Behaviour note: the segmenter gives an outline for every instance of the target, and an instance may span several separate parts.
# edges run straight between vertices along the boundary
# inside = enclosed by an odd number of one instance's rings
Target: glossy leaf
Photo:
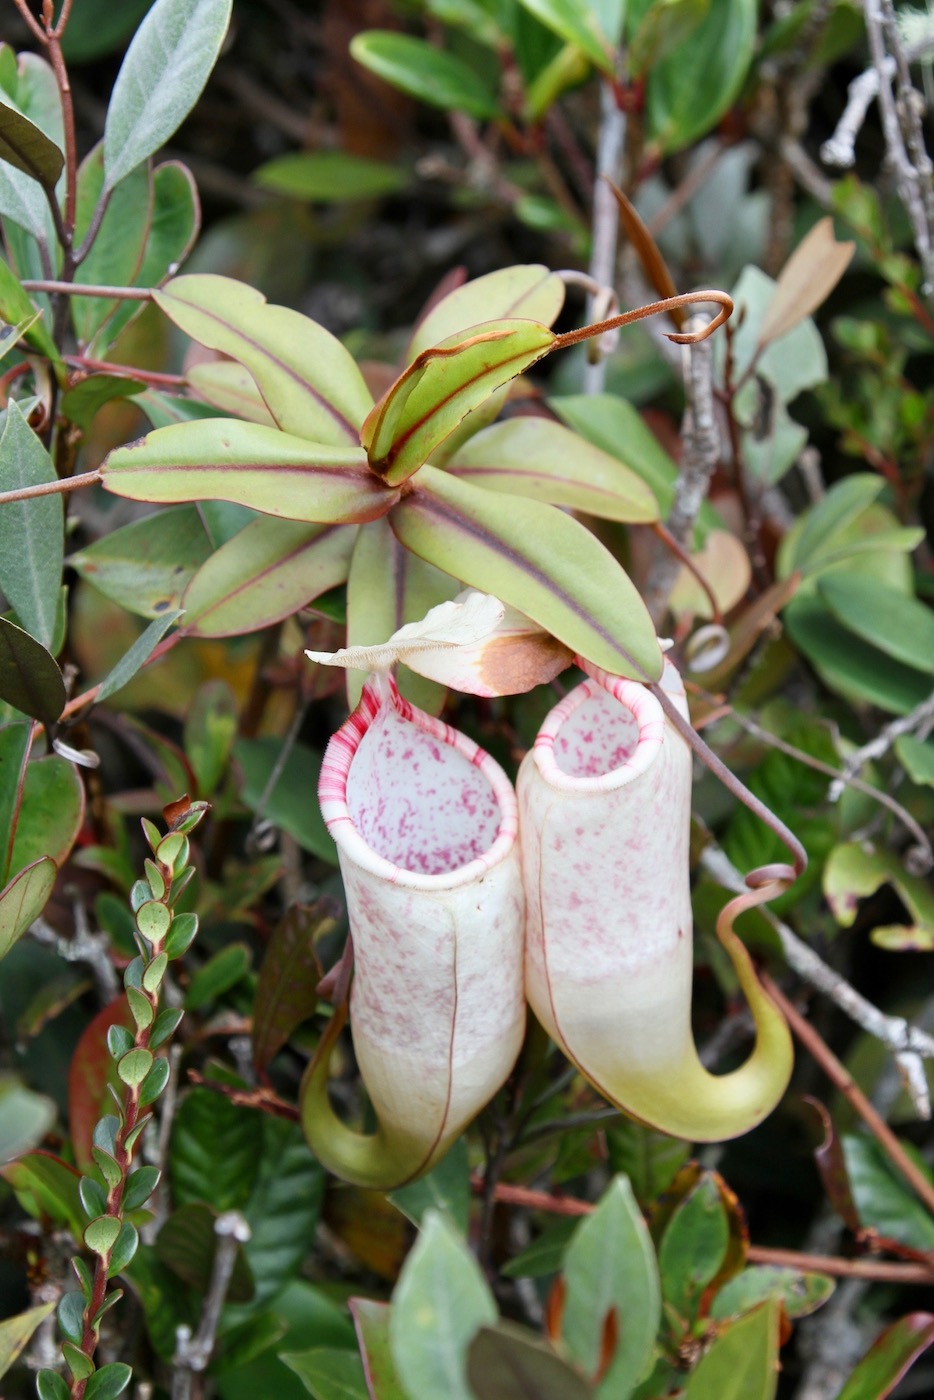
[[[70,1391],[68,1385],[63,1376],[57,1372],[49,1370],[40,1370],[36,1377],[36,1389],[39,1400],[69,1400]]]
[[[636,679],[656,678],[661,672],[661,658],[654,629],[639,595],[617,562],[584,526],[562,512],[537,502],[487,492],[429,467],[423,467],[413,488],[389,516],[392,529],[402,544],[440,568],[456,565],[460,577],[468,584],[489,592],[527,615],[577,653],[610,672]]]
[[[101,702],[121,689],[136,675],[149,660],[158,644],[181,615],[180,611],[170,611],[162,616],[155,618],[141,634],[100,684],[97,694],[97,701]]]
[[[397,192],[408,184],[408,173],[399,166],[335,150],[291,152],[267,162],[254,172],[253,179],[262,188],[281,195],[315,202],[337,203],[376,198]]]
[[[834,617],[850,631],[895,660],[929,674],[934,674],[934,612],[915,599],[855,571],[839,569],[818,580],[818,592]]]
[[[259,630],[290,616],[319,595],[346,580],[356,530],[340,525],[319,526],[264,517],[250,523],[217,551],[201,566],[186,590],[184,598],[186,634],[205,637],[231,636]]]
[[[777,1301],[768,1301],[720,1333],[688,1378],[684,1394],[685,1400],[772,1400],[776,1393],[779,1367],[778,1355],[781,1306]]]
[[[0,1321],[0,1378],[4,1375],[16,1361],[27,1345],[36,1329],[55,1308],[54,1301],[31,1308],[24,1312]]]
[[[563,1273],[566,1291],[561,1334],[572,1357],[587,1376],[597,1373],[608,1315],[615,1312],[618,1344],[596,1394],[604,1400],[628,1394],[638,1380],[649,1371],[661,1313],[660,1286],[655,1256],[646,1226],[626,1177],[616,1176],[594,1211],[578,1225],[565,1256]]]
[[[690,37],[706,13],[710,0],[662,0],[642,7],[639,22],[632,35],[627,50],[628,68],[633,77],[645,76],[658,63]]]
[[[837,1400],[885,1400],[916,1359],[934,1342],[934,1314],[915,1312],[902,1317],[885,1329],[852,1373],[837,1396]]]
[[[64,155],[56,144],[33,122],[5,103],[0,103],[0,159],[27,175],[47,191],[53,192],[64,165]]]
[[[518,417],[493,424],[468,440],[446,463],[447,471],[476,485],[580,511],[603,518],[633,523],[653,522],[659,518],[658,502],[653,492],[636,473],[626,468],[620,461],[583,440],[561,425],[539,417]]]
[[[651,70],[646,88],[646,115],[649,134],[666,153],[682,149],[710,130],[726,112],[737,98],[747,75],[755,46],[757,23],[757,6],[754,0],[712,0],[706,15],[686,39]]]
[[[107,1034],[112,1024],[134,1029],[134,1022],[125,996],[120,996],[96,1014],[87,1025],[79,1040],[72,1057],[68,1079],[69,1128],[78,1166],[89,1176],[94,1170],[93,1148],[95,1127],[103,1114],[113,1111],[113,1101],[108,1086],[113,1084],[119,1095],[123,1093],[108,1046]]]
[[[143,617],[156,618],[180,607],[183,592],[197,570],[211,556],[211,544],[197,508],[193,506],[178,506],[155,512],[103,535],[91,544],[69,556],[68,563],[88,582],[126,609]]]
[[[251,1237],[244,1248],[255,1281],[255,1305],[259,1306],[276,1296],[288,1282],[296,1276],[313,1245],[315,1227],[321,1210],[326,1180],[325,1169],[312,1157],[299,1126],[263,1115],[262,1150],[257,1177],[244,1212],[251,1227]]]
[[[173,1211],[161,1228],[156,1241],[156,1257],[186,1283],[203,1295],[207,1293],[212,1275],[218,1240],[216,1229],[217,1213],[205,1203],[190,1203]],[[231,1303],[248,1303],[254,1297],[254,1284],[242,1244],[238,1244],[226,1298]]]
[[[684,1200],[680,1202],[666,1228],[659,1247],[658,1259],[665,1301],[683,1318],[690,1321],[695,1316],[703,1291],[717,1275],[725,1258],[729,1240],[729,1226],[719,1189],[712,1175],[706,1172]]]
[[[495,95],[467,62],[422,40],[393,31],[372,30],[355,35],[350,44],[350,53],[360,64],[394,86],[428,104],[447,110],[461,111],[481,120],[498,118],[500,111]]]
[[[246,1113],[220,1094],[204,1088],[195,1088],[183,1100],[174,1120],[169,1156],[169,1172],[173,1199],[178,1206],[196,1202],[209,1202],[216,1210],[244,1209],[257,1175],[262,1139],[261,1115]]]
[[[404,1265],[394,1292],[390,1326],[390,1337],[393,1360],[406,1392],[422,1396],[444,1396],[446,1400],[473,1400],[466,1376],[466,1354],[470,1343],[480,1326],[495,1323],[498,1309],[476,1262],[465,1243],[441,1215],[428,1211],[418,1239]]]
[[[368,1393],[362,1364],[356,1352],[326,1348],[313,1348],[306,1351],[281,1353],[281,1359],[296,1373],[315,1400],[368,1400]]]
[[[934,1220],[921,1204],[912,1190],[891,1165],[882,1150],[873,1139],[858,1134],[844,1134],[841,1140],[852,1193],[862,1224],[912,1249],[925,1252],[934,1249]]]
[[[40,915],[50,897],[58,873],[55,861],[46,855],[19,871],[0,893],[0,958],[4,957],[10,949]]]
[[[158,429],[128,446],[111,451],[102,468],[102,484],[119,496],[170,504],[194,500],[220,500],[236,502],[266,514],[293,520],[336,523],[374,519],[386,513],[397,497],[367,467],[365,455],[360,448],[323,446],[264,426],[227,419],[212,418]]]
[[[85,282],[121,286],[133,284],[139,271],[151,223],[153,191],[151,174],[144,165],[126,175],[110,192],[106,211],[87,256],[81,264],[81,277]],[[76,221],[76,243],[81,246],[103,194],[105,183],[103,144],[98,142],[79,167]],[[70,302],[72,319],[79,342],[87,343],[121,303],[98,297],[71,297]]]
[[[115,400],[128,398],[142,391],[145,387],[142,381],[122,376],[102,374],[93,374],[82,380],[62,396],[61,409],[62,415],[85,431],[89,429],[99,409]]]
[[[53,724],[63,710],[66,699],[64,680],[55,660],[47,650],[26,631],[0,616],[0,699],[22,713],[49,725]]]
[[[521,4],[543,24],[556,33],[566,42],[578,47],[598,69],[608,76],[612,76],[614,71],[613,42],[600,30],[594,5],[576,0],[521,0]]]
[[[584,1377],[546,1343],[527,1330],[502,1321],[495,1327],[481,1327],[468,1350],[468,1379],[476,1400],[556,1400],[591,1400],[598,1393]]]
[[[195,105],[212,70],[225,35],[231,12],[232,0],[157,0],[136,32],[117,77],[108,108],[104,134],[105,188],[111,190],[131,171],[153,154],[172,136]]]
[[[719,1290],[710,1308],[710,1318],[727,1320],[741,1315],[770,1298],[780,1301],[786,1316],[792,1320],[809,1315],[819,1309],[833,1293],[835,1284],[831,1277],[818,1273],[804,1273],[794,1269],[771,1266],[751,1266],[730,1280]]]
[[[132,1377],[132,1368],[125,1363],[113,1362],[100,1367],[89,1380],[84,1392],[85,1400],[114,1400],[125,1391]]]
[[[310,319],[288,308],[268,304],[260,292],[242,283],[209,273],[176,278],[153,296],[159,306],[181,330],[204,345],[238,361],[251,373],[276,423],[284,432],[321,444],[340,447],[357,446],[359,426],[372,404],[372,398],[352,357],[334,336]]]
[[[482,404],[496,389],[512,380],[546,354],[555,338],[548,328],[533,321],[512,319],[489,322],[459,333],[420,353],[384,395],[365,420],[360,435],[372,468],[390,485],[397,485],[411,476],[472,410]]]
[[[49,647],[54,635],[64,555],[63,509],[61,495],[53,495],[6,503],[0,513],[0,585],[21,626],[45,647]],[[11,401],[7,409],[0,441],[0,489],[6,490],[54,482],[58,477],[48,454],[27,423],[15,401]]]
[[[392,1358],[389,1331],[390,1305],[365,1298],[350,1298],[349,1305],[355,1326],[368,1388],[369,1400],[408,1400],[407,1392],[403,1390]]]
[[[336,926],[333,911],[324,900],[312,905],[293,905],[275,928],[265,951],[254,998],[252,1032],[254,1062],[258,1070],[265,1069],[299,1025],[313,1014],[317,999],[317,986],[323,973],[315,951],[315,941]]]
[[[62,865],[70,853],[83,823],[85,806],[84,786],[74,765],[55,753],[31,761],[26,765],[21,806],[11,851],[9,871],[13,875],[45,857],[50,857],[58,865]]]
[[[300,743],[293,746],[271,790],[265,793],[274,768],[279,763],[282,746],[282,740],[266,738],[257,740],[241,740],[235,745],[234,756],[243,774],[242,799],[254,813],[263,798],[261,816],[289,833],[303,848],[336,865],[336,850],[321,817],[317,802],[308,799],[316,791],[321,759],[320,754]]]
[[[563,307],[566,289],[561,278],[540,263],[506,267],[465,282],[439,300],[416,326],[406,353],[406,361],[411,362],[423,351],[457,333],[491,320],[525,318],[551,326]]]

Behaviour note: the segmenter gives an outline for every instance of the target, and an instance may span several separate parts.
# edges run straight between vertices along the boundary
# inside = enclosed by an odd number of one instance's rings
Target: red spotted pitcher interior
[[[591,694],[575,707],[559,729],[554,741],[553,754],[558,768],[570,777],[580,778],[597,777],[615,771],[631,758],[637,747],[639,736],[639,725],[634,715],[626,706],[602,689],[594,688]]]

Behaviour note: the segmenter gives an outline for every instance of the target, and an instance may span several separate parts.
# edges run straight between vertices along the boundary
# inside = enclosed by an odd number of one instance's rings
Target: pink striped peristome
[[[318,793],[324,818],[338,848],[355,954],[350,1013],[355,1055],[378,1121],[377,1133],[363,1137],[342,1124],[327,1104],[326,1065],[312,1068],[303,1091],[303,1119],[313,1150],[329,1169],[348,1180],[385,1189],[419,1175],[436,1162],[504,1082],[516,1060],[524,1035],[523,948],[524,907],[517,839],[517,807],[513,786],[498,764],[466,736],[404,701],[390,677],[370,677],[355,711],[330,741],[323,761]]]
[[[758,983],[743,945],[733,933],[722,934],[758,1028],[756,1048],[741,1068],[720,1077],[708,1073],[698,1060],[691,1029],[693,955],[689,855],[692,773],[692,752],[648,688],[582,663],[589,676],[549,713],[519,772],[520,833],[527,906],[526,988],[534,1013],[558,1045],[605,1097],[636,1118],[690,1141],[721,1140],[749,1130],[772,1109],[785,1088],[791,1067],[790,1039],[782,1016]],[[681,715],[688,716],[684,688],[676,668],[668,661],[660,684]]]

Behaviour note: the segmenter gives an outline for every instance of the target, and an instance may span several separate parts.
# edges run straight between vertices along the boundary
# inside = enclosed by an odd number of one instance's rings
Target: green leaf
[[[545,1342],[523,1328],[502,1321],[495,1327],[481,1327],[469,1346],[467,1373],[474,1400],[557,1400],[591,1400],[597,1393],[589,1382]]]
[[[0,158],[35,181],[47,192],[52,193],[64,166],[64,155],[56,144],[33,122],[5,103],[0,103]]]
[[[770,1266],[750,1266],[728,1281],[718,1292],[710,1308],[710,1317],[719,1320],[727,1320],[744,1314],[762,1302],[770,1298],[779,1301],[787,1317],[792,1320],[809,1315],[822,1306],[834,1292],[835,1284],[832,1278],[824,1274],[801,1272],[795,1269]]]
[[[594,6],[589,0],[520,0],[521,4],[543,24],[557,34],[567,43],[574,45],[582,51],[597,69],[610,78],[614,72],[614,62],[613,43],[600,28]]]
[[[126,1212],[134,1211],[145,1205],[159,1181],[161,1173],[156,1166],[144,1165],[133,1171],[128,1179],[122,1200],[122,1209]]]
[[[203,1296],[208,1292],[213,1270],[218,1240],[215,1227],[218,1213],[206,1204],[192,1202],[173,1211],[160,1230],[155,1246],[157,1258]],[[226,1297],[230,1303],[246,1303],[254,1298],[254,1283],[242,1244],[238,1244]]]
[[[484,403],[494,391],[524,371],[546,354],[556,338],[548,328],[533,321],[512,319],[487,322],[466,332],[460,331],[419,354],[383,396],[364,422],[360,436],[371,466],[389,485],[398,485],[413,474],[471,411]]]
[[[359,426],[372,405],[372,397],[351,355],[335,337],[315,322],[286,307],[267,304],[261,292],[242,283],[212,274],[177,277],[153,297],[162,310],[180,329],[200,343],[235,359],[250,372],[276,422],[284,432],[321,444],[338,447],[357,446]]]
[[[215,1002],[240,981],[249,970],[252,959],[251,951],[245,943],[237,942],[228,945],[216,953],[193,975],[183,1003],[185,1011],[198,1010]]]
[[[24,322],[31,322],[24,334],[27,341],[32,347],[60,366],[61,358],[43,316],[37,321],[33,320],[37,309],[4,259],[0,256],[0,317],[10,325],[18,326]]]
[[[62,415],[84,431],[89,429],[99,409],[109,402],[130,397],[144,389],[144,382],[123,376],[104,374],[93,374],[82,380],[62,396],[61,405]],[[77,301],[82,299],[72,298]]]
[[[292,152],[269,161],[254,172],[253,179],[262,188],[281,195],[322,203],[339,203],[376,198],[397,192],[408,184],[409,176],[406,170],[395,165],[334,150],[310,152]]]
[[[59,602],[64,552],[63,509],[61,495],[53,495],[6,503],[0,513],[0,584],[22,627],[46,647],[52,643]],[[53,482],[58,479],[51,459],[27,423],[15,401],[10,401],[0,439],[0,489],[7,490]]]
[[[323,446],[262,425],[214,418],[160,428],[131,444],[110,453],[101,468],[103,484],[117,495],[163,503],[216,499],[236,502],[275,517],[324,523],[340,523],[378,518],[390,509],[398,493],[388,489],[368,467],[361,448]]]
[[[680,150],[711,130],[737,99],[748,72],[754,51],[757,28],[757,6],[754,0],[711,0],[707,13],[686,39],[651,68],[646,85],[646,118],[649,135],[666,153]]]
[[[63,1376],[56,1372],[49,1370],[40,1370],[36,1378],[36,1386],[39,1400],[69,1400],[70,1393],[68,1385]]]
[[[182,615],[181,611],[171,611],[155,619],[140,635],[116,665],[100,684],[97,691],[98,704],[125,686],[148,662],[158,644],[173,625]]]
[[[899,761],[905,768],[912,782],[920,785],[934,786],[934,744],[930,741],[922,741],[913,735],[907,734],[899,737],[895,742],[895,752]]]
[[[899,1319],[884,1330],[853,1372],[839,1393],[837,1400],[885,1400],[916,1359],[934,1342],[934,1315],[916,1311]]]
[[[262,1150],[257,1178],[244,1212],[252,1231],[244,1250],[255,1281],[255,1303],[257,1307],[275,1297],[298,1272],[313,1246],[314,1232],[323,1202],[326,1179],[324,1170],[311,1154],[300,1128],[294,1124],[264,1116],[262,1124]]]
[[[393,1296],[390,1331],[393,1360],[406,1391],[419,1396],[444,1396],[446,1400],[472,1400],[466,1376],[466,1352],[479,1327],[497,1321],[497,1307],[477,1264],[462,1238],[439,1212],[429,1211],[425,1216],[417,1242],[404,1263]]]
[[[465,1139],[461,1138],[431,1171],[414,1182],[390,1193],[389,1198],[416,1226],[420,1226],[427,1211],[432,1210],[450,1222],[462,1235],[466,1235],[469,1221],[471,1195],[469,1158]]]
[[[140,166],[110,189],[106,212],[89,251],[81,266],[81,279],[87,283],[122,286],[133,284],[140,267],[152,218],[152,180],[148,167]],[[79,169],[76,220],[76,245],[81,246],[104,192],[105,181],[103,143],[98,143],[84,159]],[[69,299],[73,324],[79,342],[86,344],[122,303],[104,298],[75,296]]]
[[[776,1393],[779,1367],[778,1357],[781,1304],[773,1299],[745,1316],[721,1333],[688,1378],[683,1400],[772,1400]]]
[[[557,1273],[560,1269],[569,1243],[578,1222],[576,1217],[560,1219],[546,1227],[532,1244],[509,1260],[502,1269],[503,1276],[510,1278],[543,1278]]]
[[[174,1120],[169,1157],[169,1171],[173,1200],[180,1206],[195,1202],[208,1202],[219,1211],[244,1208],[257,1176],[262,1139],[262,1121],[260,1115],[245,1112],[218,1093],[197,1087],[185,1097]]]
[[[32,177],[8,164],[0,162],[0,212],[13,222],[6,227],[6,239],[12,262],[22,276],[42,276],[43,268],[36,246],[30,242],[28,234],[51,253],[56,243],[54,227],[46,194]],[[32,53],[20,53],[2,81],[6,104],[13,107],[37,126],[61,150],[64,145],[64,130],[61,101],[55,76],[49,63]]]
[[[934,1220],[917,1199],[911,1189],[895,1171],[874,1139],[862,1135],[843,1134],[841,1140],[851,1192],[862,1224],[915,1250],[928,1251],[934,1248]]]
[[[65,705],[66,693],[63,677],[54,659],[45,647],[26,631],[0,616],[0,699],[24,714],[50,725],[57,720]]]
[[[619,1122],[608,1124],[605,1130],[609,1160],[614,1173],[625,1173],[641,1206],[648,1209],[671,1184],[680,1167],[687,1161],[691,1153],[690,1144],[631,1120],[621,1118]]]
[[[251,522],[211,556],[198,571],[185,592],[186,634],[204,637],[232,636],[259,630],[294,614],[299,608],[346,579],[356,530],[342,525],[313,525],[262,517]]]
[[[63,52],[69,63],[84,63],[111,52],[132,35],[154,0],[126,0],[118,7],[114,7],[109,0],[84,0],[72,12],[62,40]]]
[[[883,848],[874,849],[869,842],[853,842],[835,846],[827,858],[823,874],[823,890],[832,912],[842,928],[850,927],[856,919],[859,901],[873,894],[886,883],[894,888],[908,915],[907,921],[885,925],[876,923],[872,930],[872,939],[878,946],[934,951],[934,892],[928,879],[908,872],[899,853]],[[879,915],[886,914],[883,906]]]
[[[627,1179],[617,1175],[595,1209],[577,1228],[566,1253],[563,1270],[566,1293],[561,1333],[569,1351],[587,1376],[595,1373],[599,1364],[607,1316],[615,1311],[619,1342],[597,1393],[604,1400],[625,1396],[650,1368],[661,1312],[658,1271],[648,1231]]]
[[[819,594],[838,622],[886,655],[927,674],[934,674],[934,612],[913,598],[850,570],[838,570],[821,578],[817,585]]]
[[[180,607],[183,592],[198,569],[211,555],[211,543],[196,506],[177,506],[155,512],[102,536],[93,543],[71,555],[67,561],[79,574],[101,592],[131,612],[147,618],[156,618]]]
[[[610,672],[641,680],[658,678],[662,663],[654,628],[639,595],[618,563],[585,527],[559,510],[534,501],[491,494],[429,467],[423,467],[413,488],[389,516],[392,529],[402,544],[440,568],[454,569],[467,584],[490,592],[519,609],[576,652]]]
[[[51,895],[58,873],[55,861],[47,856],[42,856],[19,871],[0,893],[0,959],[4,956],[40,915]]]
[[[717,1275],[725,1258],[729,1241],[729,1224],[719,1189],[712,1175],[705,1172],[691,1191],[677,1206],[666,1228],[659,1248],[658,1259],[664,1299],[684,1320],[694,1320],[704,1290]]]
[[[231,751],[238,727],[238,705],[236,697],[227,680],[207,681],[197,689],[186,716],[184,730],[184,748],[196,776],[198,793],[203,798],[210,797],[221,782],[228,768]]]
[[[0,1321],[0,1378],[6,1373],[22,1353],[36,1329],[51,1313],[55,1307],[55,1302],[48,1302],[17,1315]]]
[[[114,1362],[101,1367],[89,1380],[84,1392],[84,1400],[114,1400],[123,1393],[132,1377],[132,1368],[124,1363]]]
[[[468,440],[445,464],[448,472],[489,490],[500,491],[584,512],[598,517],[632,523],[644,523],[659,520],[659,510],[656,496],[641,478],[619,461],[557,423],[539,417],[518,417],[493,424]]]
[[[58,865],[62,865],[72,849],[84,819],[84,788],[75,766],[65,759],[53,754],[28,763],[25,772],[22,801],[10,859],[10,871],[15,874],[49,857]],[[37,881],[35,890],[23,891],[23,897],[38,898],[43,880],[49,876],[47,870],[43,877],[32,877]]]
[[[257,740],[241,740],[235,745],[234,757],[243,774],[242,800],[255,813],[262,802],[262,816],[289,833],[302,847],[332,864],[336,864],[336,850],[321,817],[317,802],[309,801],[309,795],[316,791],[322,755],[298,742],[289,751],[288,758],[267,797],[266,789],[282,750],[282,740],[264,738]]]
[[[354,1320],[359,1345],[364,1361],[370,1396],[380,1400],[408,1400],[408,1395],[403,1389],[392,1358],[389,1329],[391,1312],[390,1305],[372,1300],[360,1298],[350,1298],[349,1307]]]
[[[0,1174],[11,1186],[24,1210],[35,1219],[49,1218],[67,1227],[76,1239],[80,1238],[87,1220],[80,1202],[78,1187],[80,1176],[75,1169],[51,1154],[35,1150],[0,1168]]]
[[[279,426],[266,404],[253,377],[245,367],[233,359],[205,361],[191,366],[187,372],[188,384],[221,414],[230,415],[271,427]],[[164,426],[160,423],[153,426]]]
[[[122,64],[113,89],[105,123],[104,154],[107,190],[111,190],[131,171],[153,154],[173,135],[195,105],[214,66],[229,23],[232,0],[157,0],[137,31]]]
[[[783,578],[795,571],[813,571],[828,552],[838,548],[848,529],[865,510],[877,500],[885,485],[881,477],[867,473],[856,473],[832,485],[823,498],[805,513],[782,552],[781,569]]]
[[[117,1216],[101,1215],[89,1223],[84,1232],[84,1242],[88,1249],[100,1256],[108,1256],[120,1233],[121,1223]]]
[[[71,1291],[63,1293],[59,1300],[57,1310],[57,1320],[61,1331],[65,1338],[80,1346],[83,1335],[83,1317],[85,1306],[84,1293]]]
[[[351,1351],[326,1348],[313,1348],[306,1351],[281,1353],[281,1360],[299,1376],[309,1393],[317,1400],[368,1400],[369,1393],[361,1361],[357,1354]]]
[[[332,909],[324,900],[312,905],[293,905],[276,926],[265,951],[255,993],[252,1021],[252,1037],[254,1062],[258,1070],[264,1070],[300,1024],[314,1013],[317,997],[317,985],[323,974],[315,952],[315,942],[336,927]]]
[[[42,1140],[55,1122],[57,1110],[52,1100],[29,1089],[13,1074],[6,1072],[0,1074],[0,1163],[4,1163],[34,1149]]]
[[[856,702],[868,702],[894,714],[907,714],[923,702],[930,693],[931,680],[920,671],[886,657],[884,653],[857,638],[833,618],[814,597],[798,596],[785,608],[783,616],[789,635],[831,689]]]
[[[392,85],[429,104],[447,110],[461,111],[480,120],[496,120],[501,114],[497,98],[484,81],[466,61],[425,41],[393,31],[371,30],[354,36],[350,43],[350,53],[357,62]]]
[[[627,62],[631,76],[638,77],[651,73],[654,67],[689,38],[709,10],[710,0],[658,0],[643,8],[627,48]]]
[[[458,333],[484,322],[522,317],[551,327],[564,305],[565,287],[561,278],[541,264],[511,265],[471,280],[451,291],[429,310],[416,327],[406,353],[406,362],[410,363],[419,353]]]

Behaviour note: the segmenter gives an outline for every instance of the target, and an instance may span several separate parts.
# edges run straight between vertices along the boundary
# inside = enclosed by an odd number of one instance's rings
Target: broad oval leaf
[[[522,317],[551,326],[564,305],[565,285],[560,277],[542,264],[521,264],[499,269],[464,283],[440,299],[417,325],[406,353],[406,361],[411,362],[418,354],[458,332],[491,320]]]
[[[431,105],[447,110],[462,111],[481,120],[498,118],[501,112],[495,95],[467,62],[422,40],[393,31],[372,30],[356,35],[350,42],[350,52],[357,62],[394,86]]]
[[[40,184],[45,191],[53,192],[64,165],[64,155],[56,144],[33,122],[5,103],[0,103],[0,159],[22,172]]]
[[[14,874],[48,856],[60,867],[71,851],[83,823],[85,806],[84,788],[76,767],[56,753],[27,762],[24,776],[22,801],[10,858],[10,873]]]
[[[783,618],[790,636],[828,686],[846,698],[869,702],[893,714],[906,714],[925,701],[931,690],[931,680],[921,671],[898,662],[863,641],[839,623],[814,597],[797,596],[784,610]]]
[[[692,1320],[703,1291],[717,1275],[725,1258],[729,1242],[729,1224],[719,1189],[713,1175],[708,1172],[703,1174],[685,1199],[678,1204],[661,1240],[658,1257],[665,1300],[684,1320]]]
[[[195,1088],[182,1101],[173,1124],[168,1163],[173,1199],[179,1206],[207,1201],[217,1210],[244,1209],[258,1173],[263,1129],[260,1115],[246,1113],[221,1095],[205,1088]]]
[[[850,631],[895,660],[929,674],[934,674],[934,612],[914,598],[854,571],[841,569],[825,575],[817,583],[818,591],[834,617]]]
[[[64,515],[61,495],[50,495],[6,503],[0,511],[0,585],[21,626],[47,648],[52,642],[58,610],[64,554]],[[57,474],[49,456],[15,402],[9,403],[0,441],[0,488],[5,490],[55,482]]]
[[[246,526],[207,560],[190,583],[184,597],[186,634],[205,637],[221,637],[253,632],[288,617],[311,600],[346,580],[356,530],[339,524],[319,526],[263,517]]]
[[[252,1233],[245,1250],[255,1283],[255,1304],[261,1304],[281,1293],[283,1286],[295,1277],[312,1247],[315,1227],[323,1200],[326,1178],[325,1170],[312,1155],[299,1126],[263,1115],[263,1147],[258,1174],[245,1211]]]
[[[359,426],[372,406],[372,397],[353,358],[336,337],[315,322],[291,309],[267,303],[262,293],[238,281],[212,274],[194,274],[176,278],[154,294],[154,300],[176,325],[197,342],[239,361],[252,375],[275,421],[284,431],[314,442],[338,446],[357,445]]]
[[[87,582],[129,611],[147,618],[156,618],[180,607],[182,594],[200,566],[211,557],[211,543],[196,506],[180,506],[155,512],[109,533],[69,557],[67,562]]]
[[[653,492],[638,475],[621,462],[554,421],[537,417],[518,417],[494,424],[469,439],[447,463],[447,471],[479,486],[581,511],[598,517],[632,523],[644,523],[659,520],[659,505]]]
[[[711,0],[707,14],[685,40],[653,67],[646,84],[646,119],[650,136],[667,153],[682,149],[712,128],[737,98],[750,66],[755,46],[758,8],[755,0]]]
[[[43,856],[19,872],[0,893],[0,959],[4,956],[41,913],[51,894],[57,875],[57,866],[50,856]]]
[[[0,616],[0,698],[20,712],[48,725],[53,724],[61,714],[66,700],[66,691],[61,671],[51,654],[27,632]]]
[[[328,1347],[317,1347],[304,1351],[279,1353],[280,1359],[300,1377],[308,1392],[318,1400],[368,1400],[369,1394],[361,1361],[356,1352]]]
[[[710,1308],[710,1317],[723,1321],[741,1315],[769,1297],[780,1301],[787,1317],[792,1320],[809,1315],[821,1307],[834,1292],[835,1281],[827,1275],[774,1266],[750,1266],[727,1282],[718,1292]]]
[[[566,42],[578,47],[597,68],[611,78],[614,72],[614,43],[600,30],[593,3],[580,4],[578,0],[521,0],[521,4],[543,24],[557,34]]]
[[[438,567],[455,571],[464,582],[493,594],[531,618],[576,653],[612,673],[643,681],[658,679],[663,665],[655,630],[639,594],[615,559],[584,526],[558,509],[533,501],[490,493],[426,465],[409,493],[390,513],[390,525],[401,543]]]
[[[650,1368],[661,1312],[659,1277],[649,1233],[626,1176],[616,1176],[593,1213],[578,1225],[564,1258],[565,1302],[561,1333],[570,1353],[588,1376],[598,1370],[608,1314],[615,1311],[618,1343],[597,1394],[605,1400],[627,1394]]]
[[[746,1315],[720,1333],[688,1378],[683,1400],[773,1400],[777,1389],[779,1365],[778,1357],[781,1304],[776,1300],[771,1300]]]
[[[915,1312],[902,1317],[885,1329],[853,1372],[838,1395],[837,1400],[885,1400],[916,1359],[934,1342],[934,1313]]]
[[[444,441],[470,411],[482,404],[494,392],[547,354],[556,337],[545,325],[529,320],[514,319],[489,322],[474,327],[467,333],[459,332],[419,354],[368,415],[360,434],[372,468],[391,485],[401,483],[426,462],[434,448]]]
[[[229,419],[205,419],[158,429],[131,444],[111,452],[101,468],[103,485],[115,494],[135,499],[172,504],[196,500],[228,500],[285,519],[334,524],[375,519],[388,512],[399,493],[387,488],[368,467],[363,449],[320,445],[271,428]]]
[[[233,0],[157,0],[137,31],[123,61],[113,89],[105,123],[104,154],[107,190],[111,190],[131,171],[159,149],[173,135],[195,105],[214,66],[229,23]]]
[[[597,1393],[589,1382],[548,1344],[523,1328],[502,1321],[495,1327],[482,1327],[470,1345],[468,1353],[468,1379],[476,1400],[559,1400],[592,1400]]]

